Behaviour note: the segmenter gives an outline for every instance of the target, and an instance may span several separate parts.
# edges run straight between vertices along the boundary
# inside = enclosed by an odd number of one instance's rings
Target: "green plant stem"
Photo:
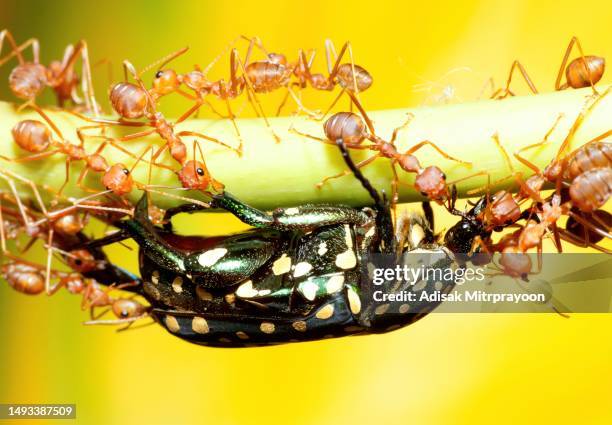
[[[389,141],[394,128],[402,125],[412,113],[413,118],[409,125],[399,132],[396,144],[402,152],[421,141],[429,140],[452,156],[473,163],[465,166],[446,159],[427,145],[415,153],[423,166],[438,165],[446,174],[449,182],[483,171],[488,171],[492,182],[508,176],[510,172],[492,138],[496,132],[512,158],[513,167],[529,176],[531,172],[512,157],[512,153],[525,146],[542,140],[560,116],[560,120],[544,146],[525,152],[527,158],[542,169],[550,162],[578,116],[593,99],[591,88],[496,100],[490,100],[461,104],[377,111],[370,114],[378,135]],[[238,119],[237,124],[244,141],[244,153],[242,157],[223,147],[201,140],[209,169],[214,177],[225,184],[227,190],[251,205],[264,209],[307,203],[338,203],[357,205],[369,203],[368,195],[350,175],[333,180],[320,189],[314,187],[323,177],[342,172],[345,167],[337,148],[296,134],[290,128],[323,138],[322,123],[305,117],[269,118],[270,125],[282,141],[277,144],[262,119]],[[0,169],[9,170],[41,185],[59,188],[65,179],[65,156],[57,154],[42,160],[23,163],[0,161]],[[601,99],[585,117],[575,133],[570,148],[573,149],[612,128],[612,95]],[[0,140],[2,155],[14,158],[28,155],[12,141],[11,129],[19,120],[41,118],[32,109],[18,114],[14,104],[0,103]],[[197,131],[237,147],[239,141],[230,120],[191,119],[176,126],[176,131],[186,130]],[[387,159],[379,159],[363,170],[375,187],[390,193],[392,176],[390,164]],[[59,126],[68,142],[77,143],[76,129],[91,124],[65,112],[48,110],[48,115]],[[400,171],[399,202],[417,201],[423,198],[412,187],[414,175]],[[152,145],[161,147],[162,141],[155,135],[120,144],[135,154],[139,154]],[[155,167],[152,171],[152,184],[176,187],[180,186],[175,173]],[[64,191],[64,195],[76,198],[86,195],[75,183],[84,165],[82,161],[71,165],[71,181]],[[107,147],[103,153],[110,163],[123,162],[129,167],[136,161],[113,147]],[[460,196],[487,183],[487,177],[482,175],[458,183]],[[110,126],[106,133],[109,137],[117,137],[147,128]],[[148,163],[142,162],[134,172],[135,181],[147,183]],[[87,187],[102,189],[99,174],[90,172],[84,182]],[[156,202],[165,207],[183,203],[177,199],[157,197]],[[90,137],[86,142],[86,152],[93,152],[102,140]],[[353,151],[356,162],[376,152],[370,151]],[[22,199],[32,198],[31,190],[20,184],[19,188]],[[178,169],[178,163],[167,156],[162,156],[163,163]],[[204,199],[199,193],[169,191],[180,195]],[[511,178],[496,185],[496,189],[516,185]],[[185,137],[191,159],[193,137]],[[133,201],[140,196],[140,191],[136,189],[129,197]],[[0,187],[6,188],[6,181],[0,181]]]

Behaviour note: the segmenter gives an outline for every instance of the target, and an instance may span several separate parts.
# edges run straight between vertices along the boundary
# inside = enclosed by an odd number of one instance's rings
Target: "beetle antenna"
[[[385,205],[376,189],[372,186],[370,182],[362,173],[357,167],[353,161],[342,139],[337,139],[336,143],[340,150],[343,156],[343,158],[348,167],[374,201],[377,208],[381,210],[385,210],[386,209]]]

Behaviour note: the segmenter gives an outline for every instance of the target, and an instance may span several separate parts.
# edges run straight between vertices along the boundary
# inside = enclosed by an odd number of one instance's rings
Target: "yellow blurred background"
[[[77,403],[78,424],[371,424],[504,423],[612,424],[611,398],[612,364],[611,315],[574,314],[569,321],[553,314],[433,314],[410,327],[386,335],[349,338],[277,347],[230,350],[191,346],[155,326],[116,334],[112,328],[81,326],[87,315],[79,310],[79,300],[63,291],[52,298],[23,296],[1,283],[0,290],[0,403]],[[41,40],[43,62],[61,57],[65,44],[86,38],[92,60],[112,59],[114,79],[120,79],[120,62],[127,57],[139,68],[187,44],[191,47],[189,54],[177,61],[176,67],[187,71],[195,62],[205,66],[239,34],[258,35],[270,50],[294,54],[299,47],[318,48],[317,69],[324,70],[322,51],[326,37],[334,40],[338,48],[346,39],[352,42],[357,63],[366,67],[375,78],[373,87],[361,96],[369,110],[471,100],[477,98],[489,76],[499,85],[505,79],[512,60],[520,58],[540,91],[551,91],[564,50],[572,35],[578,35],[587,53],[612,58],[612,8],[608,1],[518,1],[368,2],[313,1],[307,2],[239,1],[172,2],[100,1],[10,2],[0,1],[0,28],[9,28],[19,41],[34,36]],[[233,219],[217,215],[200,217],[197,230],[220,232],[241,228]],[[95,68],[97,95],[103,99],[109,82],[105,66]],[[310,98],[321,109],[334,95],[324,94]],[[227,75],[227,63],[221,60],[211,76]],[[123,250],[121,255],[130,257],[129,267],[136,271],[136,255]],[[164,107],[176,117],[181,107],[170,102]],[[2,83],[0,100],[13,99]],[[0,69],[3,82],[10,69]],[[524,85],[517,81],[518,92],[525,93]]]

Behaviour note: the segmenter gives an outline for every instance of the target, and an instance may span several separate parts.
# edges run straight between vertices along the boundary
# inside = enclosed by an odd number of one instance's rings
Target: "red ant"
[[[595,84],[600,81],[603,75],[605,67],[605,58],[591,55],[586,56],[583,51],[578,38],[573,36],[566,50],[555,84],[555,90],[562,90],[569,87],[576,88],[592,87],[594,94],[598,94],[595,88]],[[567,65],[568,60],[572,49],[575,44],[578,49],[580,56],[572,61]],[[565,70],[566,83],[561,84],[562,77]]]
[[[378,151],[378,153],[356,164],[359,169],[371,163],[377,158],[382,157],[391,159],[394,178],[392,182],[393,192],[393,203],[397,202],[398,195],[397,188],[399,180],[395,168],[396,163],[406,172],[416,174],[414,185],[415,189],[430,200],[441,203],[449,198],[448,184],[446,180],[446,176],[438,166],[431,166],[423,168],[414,153],[424,146],[429,145],[445,158],[463,164],[472,164],[453,157],[428,140],[422,141],[403,153],[399,152],[395,145],[398,132],[408,124],[410,120],[394,130],[391,140],[387,142],[376,135],[372,122],[361,105],[351,92],[347,92],[359,110],[363,119],[357,114],[350,112],[342,112],[332,115],[324,124],[325,139],[313,136],[291,129],[296,133],[327,144],[336,144],[335,140],[342,140],[346,147],[354,149],[365,149]],[[350,169],[341,173],[327,177],[317,184],[318,188],[322,187],[327,181],[351,174]],[[366,139],[373,143],[365,145],[363,143]],[[463,180],[474,176],[469,176],[461,179]]]
[[[594,94],[598,94],[594,84],[600,81],[603,75],[605,67],[605,58],[591,55],[585,55],[578,39],[575,35],[571,40],[564,55],[557,77],[555,84],[555,91],[563,90],[569,87],[577,89],[591,86]],[[492,94],[491,99],[502,99],[508,96],[515,96],[514,92],[510,90],[510,86],[515,69],[519,70],[522,76],[532,93],[537,94],[538,92],[534,84],[527,73],[523,65],[517,59],[512,64],[506,84],[504,89],[499,89]],[[572,61],[568,64],[569,57],[575,44],[578,49],[580,56]],[[562,80],[564,71],[566,78],[566,82],[562,84]]]
[[[341,87],[341,91],[323,115],[324,118],[338,101],[345,91],[349,92],[359,99],[359,93],[368,89],[373,84],[373,78],[369,72],[364,68],[354,63],[352,48],[351,44],[347,40],[340,51],[340,54],[336,56],[335,49],[332,41],[328,39],[325,42],[328,76],[318,73],[312,74],[310,70],[314,55],[308,61],[304,51],[300,49],[298,63],[295,69],[295,74],[299,79],[302,86],[308,81],[314,89],[330,91],[334,89],[337,84]],[[350,63],[340,63],[347,50],[350,59]],[[337,58],[332,68],[332,56]]]
[[[51,133],[47,127],[41,122],[36,120],[24,120],[17,123],[12,130],[13,140],[23,149],[32,153],[32,155],[12,159],[2,156],[3,159],[16,163],[34,161],[39,160],[60,153],[66,155],[66,177],[62,185],[57,192],[59,196],[69,181],[70,175],[70,164],[74,161],[84,161],[86,165],[78,177],[77,185],[87,191],[94,191],[84,186],[82,182],[89,170],[104,173],[102,180],[103,185],[117,195],[122,196],[130,192],[133,186],[131,172],[137,164],[140,159],[136,157],[130,152],[118,145],[109,138],[99,145],[95,152],[91,154],[87,154],[84,148],[84,135],[79,131],[80,144],[76,145],[66,141],[59,129],[43,111],[39,109],[39,112],[60,139],[59,141],[53,140]],[[110,167],[106,160],[101,154],[108,144],[137,159],[131,171],[122,164],[116,164]],[[51,146],[55,148],[51,150],[47,150]]]
[[[16,56],[19,63],[11,72],[9,76],[9,87],[16,97],[27,100],[27,104],[34,104],[37,96],[47,87],[51,87],[55,91],[60,107],[69,99],[76,104],[81,102],[75,92],[78,82],[78,78],[74,72],[74,65],[80,54],[82,64],[82,89],[85,96],[85,102],[87,110],[93,111],[95,115],[99,115],[98,105],[95,99],[93,85],[91,79],[91,72],[87,45],[85,41],[81,39],[75,46],[69,45],[66,49],[62,62],[54,61],[47,68],[39,62],[40,49],[38,40],[34,38],[29,39],[20,46],[17,45],[11,33],[7,30],[3,30],[0,34],[0,52],[5,38],[12,48],[12,52],[0,60],[0,67],[13,57]],[[31,45],[33,56],[33,62],[29,62],[24,59],[22,52]]]
[[[118,142],[128,141],[146,137],[156,132],[165,142],[164,146],[158,149],[153,156],[154,160],[168,148],[172,157],[182,165],[186,160],[186,147],[181,138],[185,136],[192,136],[204,139],[238,152],[238,150],[217,139],[192,131],[186,131],[174,132],[174,127],[185,120],[198,109],[193,107],[180,117],[173,123],[168,122],[162,113],[156,110],[156,98],[168,93],[166,87],[159,85],[155,86],[150,90],[146,89],[141,78],[141,73],[137,73],[133,65],[127,59],[123,64],[126,81],[115,84],[112,88],[110,94],[110,100],[113,108],[121,116],[118,121],[102,119],[93,119],[79,114],[75,114],[83,119],[98,124],[93,126],[83,127],[79,130],[99,128],[104,127],[109,124],[139,127],[145,125],[153,128],[113,139]],[[149,122],[129,121],[129,119],[145,117]],[[129,72],[138,84],[127,82]],[[104,136],[92,136],[95,137],[108,138]],[[147,66],[143,72],[151,67]]]
[[[119,330],[124,330],[130,327],[132,323],[147,316],[150,308],[131,298],[115,298],[110,295],[110,290],[119,290],[130,286],[134,286],[135,282],[118,285],[112,285],[105,289],[102,289],[99,283],[92,279],[88,279],[87,283],[84,287],[81,308],[84,309],[89,308],[91,320],[86,322],[85,325],[100,324],[118,324],[127,323],[126,327]],[[111,311],[117,319],[115,320],[98,320],[109,311]],[[97,315],[95,315],[95,309],[102,307],[110,307]]]

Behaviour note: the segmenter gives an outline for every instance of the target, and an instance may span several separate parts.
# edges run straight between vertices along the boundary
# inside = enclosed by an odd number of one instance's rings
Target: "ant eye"
[[[204,171],[203,169],[198,167],[196,170],[196,171],[199,176],[203,176],[204,175]]]
[[[156,78],[161,78],[163,74],[163,71],[161,70],[159,70],[155,75]]]
[[[422,196],[427,197],[428,196],[426,192],[420,192]]]
[[[80,259],[75,259],[75,264],[78,266],[82,265],[82,260]]]
[[[129,312],[125,310],[121,311],[121,314],[120,314],[122,318],[127,318],[129,316]]]
[[[442,173],[442,179],[445,180],[446,180],[447,177],[445,173]]]
[[[129,175],[130,173],[131,172],[127,169],[125,167],[122,171],[125,175]]]

